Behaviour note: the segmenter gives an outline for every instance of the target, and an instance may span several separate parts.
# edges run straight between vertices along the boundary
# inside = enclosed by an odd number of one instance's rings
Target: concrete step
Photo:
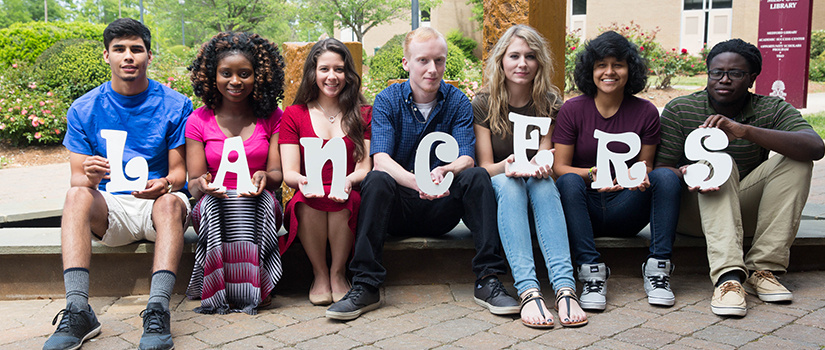
[[[62,274],[60,235],[60,227],[0,228],[0,264],[5,271],[0,278],[0,299],[23,299],[37,297],[62,297],[64,293]],[[474,279],[470,264],[475,252],[470,231],[461,224],[448,234],[437,238],[414,237],[410,238],[391,237],[385,245],[384,264],[388,272],[387,285],[444,283],[472,283]],[[120,247],[108,247],[94,241],[92,245],[91,294],[97,296],[118,296],[148,293],[154,246],[152,242],[142,242]],[[596,239],[596,244],[614,274],[636,276],[648,250],[649,227],[633,238],[617,238],[601,237]],[[825,259],[821,253],[825,245],[825,220],[804,219],[792,248],[791,271],[825,270]],[[296,242],[283,257],[284,275],[275,292],[300,292],[309,287],[312,274],[309,263],[300,244]],[[708,272],[704,238],[677,235],[673,260],[679,274],[705,274]],[[184,251],[181,261],[175,292],[183,293],[190,278],[197,236],[192,228],[186,231]],[[548,281],[546,269],[538,263],[537,274],[544,284]],[[535,243],[536,261],[542,262],[541,254]],[[501,279],[512,281],[509,275]]]

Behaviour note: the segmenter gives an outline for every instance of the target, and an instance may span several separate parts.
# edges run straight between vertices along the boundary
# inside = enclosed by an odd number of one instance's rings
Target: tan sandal
[[[526,326],[534,328],[554,328],[554,323],[552,319],[552,314],[549,322],[543,310],[546,308],[546,303],[544,299],[542,294],[537,290],[528,290],[522,295],[522,299],[520,307],[520,313],[526,305],[532,301],[535,301],[541,314],[542,318],[544,318],[546,322],[538,323],[533,323],[527,322],[522,318],[522,323]],[[542,307],[542,302],[545,307]]]
[[[568,287],[560,288],[556,295],[555,304],[555,310],[558,311],[559,309],[559,303],[563,298],[566,303],[568,318],[562,319],[559,314],[560,324],[565,327],[578,327],[586,325],[588,322],[586,315],[583,320],[570,322],[569,320],[570,314],[570,299],[574,300],[580,306],[579,301],[573,289]]]

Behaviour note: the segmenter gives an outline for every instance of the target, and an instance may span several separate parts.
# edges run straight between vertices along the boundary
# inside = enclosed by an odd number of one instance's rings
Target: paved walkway
[[[642,349],[653,348],[676,349],[822,349],[825,345],[825,271],[788,274],[781,279],[795,294],[791,304],[768,304],[748,295],[749,314],[743,318],[725,318],[713,315],[709,307],[711,288],[707,277],[698,275],[674,276],[673,288],[677,294],[677,304],[669,309],[647,305],[639,278],[618,276],[609,279],[609,305],[605,312],[589,314],[590,324],[578,329],[567,329],[557,326],[551,330],[536,330],[522,326],[518,318],[493,315],[473,302],[470,284],[442,285],[391,286],[383,289],[385,306],[346,324],[324,318],[325,307],[312,306],[304,295],[280,295],[273,300],[273,306],[255,316],[243,314],[219,315],[201,315],[190,311],[199,304],[175,294],[172,328],[177,349],[273,349],[288,348],[311,349],[565,349]],[[0,349],[38,349],[52,331],[51,319],[64,305],[65,300],[0,301]],[[102,333],[82,348],[87,349],[134,349],[141,334],[141,320],[137,315],[145,306],[147,295],[118,298],[92,298],[91,302],[103,325]]]

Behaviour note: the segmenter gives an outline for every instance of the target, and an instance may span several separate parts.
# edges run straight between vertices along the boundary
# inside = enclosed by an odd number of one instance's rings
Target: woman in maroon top
[[[609,31],[588,42],[577,58],[575,73],[576,84],[584,94],[566,101],[559,111],[552,139],[556,149],[553,171],[559,176],[556,183],[559,190],[566,221],[574,266],[578,267],[578,277],[584,286],[580,300],[582,308],[604,310],[606,303],[606,281],[610,272],[595,247],[594,236],[633,237],[650,222],[651,226],[650,253],[642,267],[645,290],[650,304],[672,306],[676,300],[668,283],[673,268],[670,259],[680,205],[680,180],[673,172],[666,169],[652,170],[655,152],[660,139],[659,115],[657,109],[649,101],[632,96],[646,88],[647,68],[635,45],[618,33]],[[647,163],[644,179],[636,188],[623,188],[614,181],[606,181],[613,184],[594,190],[590,185],[600,177],[615,179],[613,170],[595,168],[599,141],[594,137],[595,130],[610,134],[633,133],[637,134],[641,144],[639,153],[627,162],[628,167],[640,161]],[[615,153],[628,153],[631,147],[621,142],[609,142],[606,148]]]
[[[360,92],[361,80],[357,73],[349,50],[338,40],[330,38],[319,41],[313,46],[304,67],[303,77],[293,104],[284,111],[279,139],[285,184],[298,190],[285,209],[285,225],[289,232],[282,245],[283,251],[298,236],[312,265],[314,279],[309,291],[309,300],[316,305],[326,305],[341,299],[350,288],[346,275],[346,262],[352,249],[360,199],[357,187],[372,167],[368,153],[370,132],[369,127],[371,110]],[[327,162],[322,171],[325,195],[305,194],[303,190],[307,180],[304,164],[304,150],[299,140],[306,137],[321,138],[326,142],[333,138],[343,138],[347,152],[347,174],[344,186],[349,198],[339,198],[329,193],[332,180],[332,162]],[[330,249],[331,263],[327,264],[327,241]]]

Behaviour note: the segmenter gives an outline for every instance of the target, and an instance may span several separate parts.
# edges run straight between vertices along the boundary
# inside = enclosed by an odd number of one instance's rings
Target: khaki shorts
[[[137,198],[131,195],[114,195],[108,192],[100,191],[106,202],[108,209],[108,228],[106,232],[100,240],[105,246],[121,246],[142,240],[155,241],[157,237],[157,233],[152,220],[152,211],[154,200],[144,199]],[[189,200],[186,195],[181,192],[173,192],[187,207],[186,217],[188,218],[191,207]]]

